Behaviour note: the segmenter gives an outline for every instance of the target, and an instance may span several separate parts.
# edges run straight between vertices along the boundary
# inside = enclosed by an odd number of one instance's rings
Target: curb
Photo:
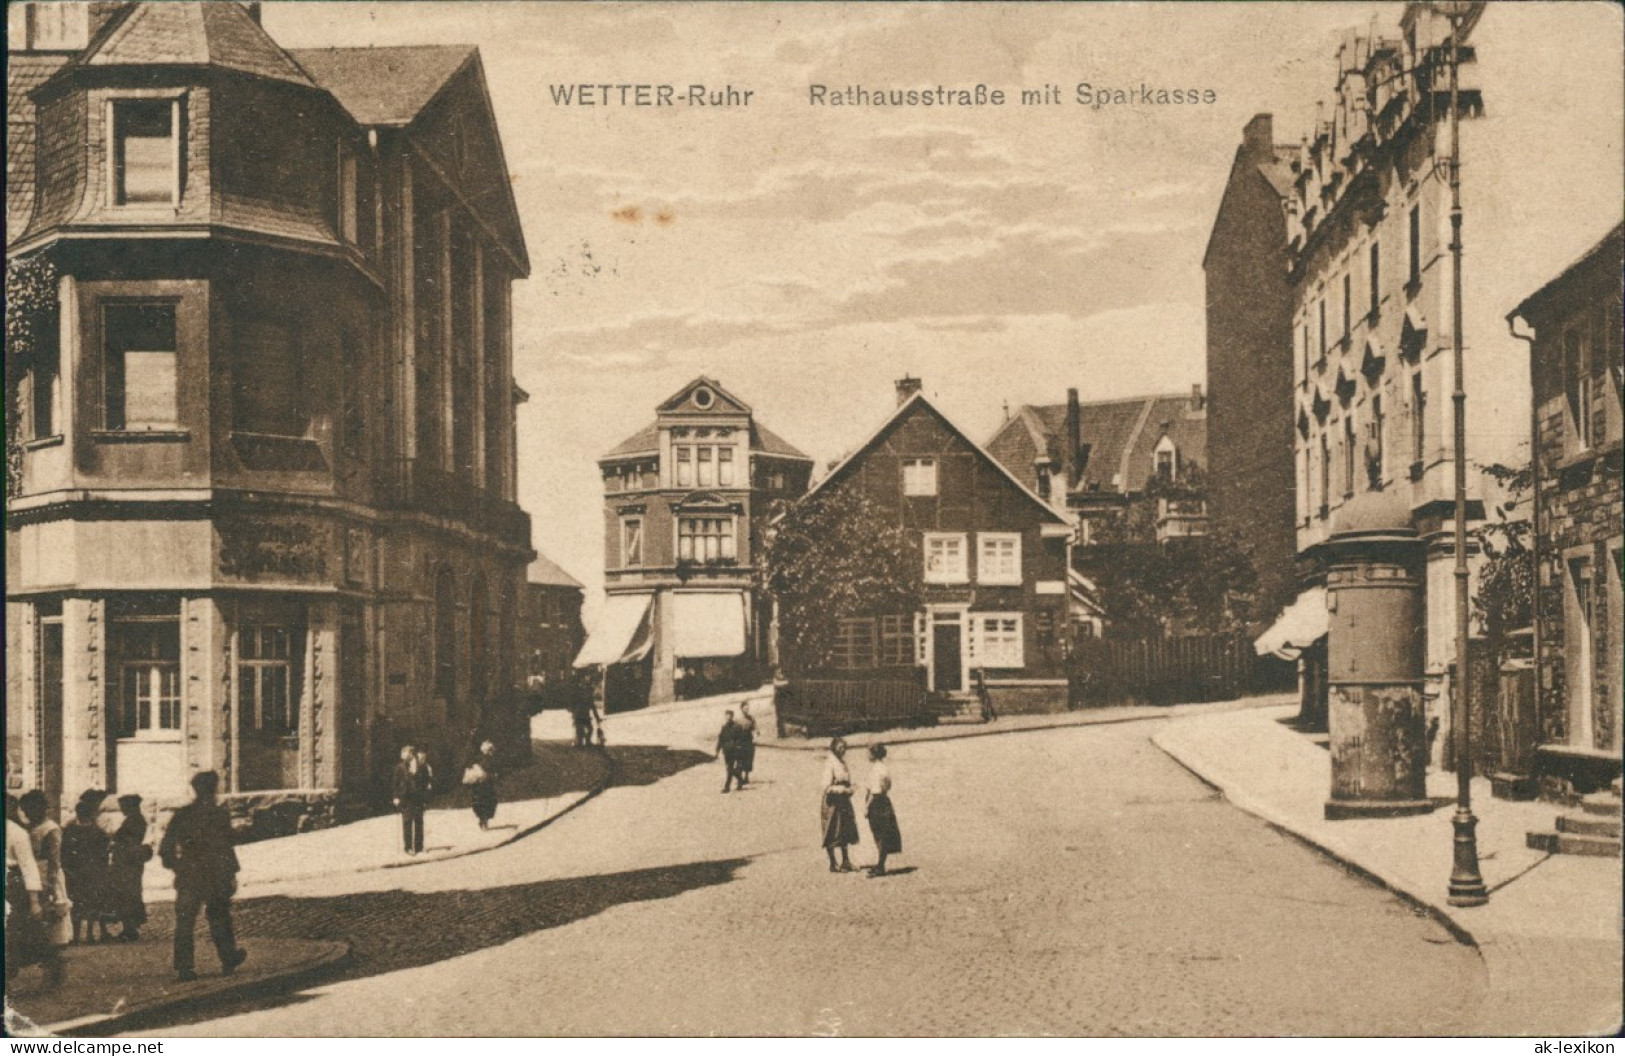
[[[79,1036],[92,1032],[95,1037],[129,1029],[143,1022],[184,1009],[196,1007],[246,994],[290,989],[319,974],[342,965],[351,957],[352,949],[347,943],[331,941],[324,943],[320,953],[277,974],[257,977],[247,976],[219,986],[127,1008],[116,1013],[95,1014],[38,1026],[46,1035]]]
[[[1347,853],[1300,830],[1295,823],[1285,818],[1271,807],[1243,791],[1227,786],[1203,770],[1201,763],[1189,753],[1167,745],[1161,732],[1150,737],[1154,745],[1207,786],[1218,790],[1225,800],[1237,808],[1263,821],[1271,828],[1299,842],[1357,875],[1383,888],[1436,921],[1461,944],[1473,948],[1482,958],[1482,950],[1476,937],[1451,912],[1397,879],[1383,875],[1356,861]]]

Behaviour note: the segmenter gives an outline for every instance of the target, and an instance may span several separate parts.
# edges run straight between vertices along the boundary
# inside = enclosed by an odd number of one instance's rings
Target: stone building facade
[[[1342,526],[1344,512],[1371,508],[1370,492],[1424,539],[1426,697],[1440,728],[1436,751],[1448,744],[1451,712],[1447,674],[1454,657],[1452,266],[1450,247],[1450,22],[1438,6],[1411,2],[1389,34],[1350,32],[1337,52],[1335,88],[1292,163],[1292,192],[1287,201],[1292,318],[1297,549],[1311,563]],[[1460,42],[1460,154],[1466,264],[1462,275],[1469,511],[1472,522],[1507,498],[1485,467],[1520,465],[1528,459],[1528,430],[1507,427],[1527,417],[1530,393],[1528,355],[1506,329],[1505,309],[1582,248],[1555,236],[1577,215],[1618,216],[1619,153],[1578,129],[1614,128],[1620,119],[1617,95],[1553,99],[1565,62],[1582,61],[1560,49],[1530,49],[1520,34],[1520,14],[1504,5],[1474,4],[1462,20]],[[1557,191],[1554,174],[1580,172],[1586,180],[1563,179]]]
[[[477,51],[466,47],[285,52],[259,25],[256,6],[231,3],[19,4],[28,33],[13,35],[8,75],[8,265],[48,268],[57,290],[15,387],[21,471],[7,521],[7,780],[69,802],[87,787],[139,793],[162,806],[183,800],[191,774],[213,768],[244,811],[278,800],[323,819],[340,799],[377,796],[403,740],[420,742],[448,772],[474,735],[499,736],[510,753],[529,749],[515,689],[514,611],[531,557],[528,516],[516,505],[510,288],[529,268]]]
[[[1535,448],[1532,485],[1536,580],[1535,621],[1536,684],[1534,773],[1558,787],[1592,791],[1619,776],[1621,765],[1621,703],[1625,698],[1624,604],[1622,598],[1625,499],[1621,489],[1622,434],[1625,428],[1621,373],[1625,368],[1621,290],[1625,228],[1616,227],[1598,245],[1519,305],[1510,318],[1531,332],[1530,349],[1533,398],[1531,423]]]
[[[605,667],[607,707],[618,708],[661,703],[762,684],[769,656],[770,604],[756,593],[752,573],[775,502],[793,500],[807,491],[813,461],[756,420],[750,407],[711,378],[697,378],[657,407],[656,419],[599,460],[605,483],[606,603],[576,665]]]

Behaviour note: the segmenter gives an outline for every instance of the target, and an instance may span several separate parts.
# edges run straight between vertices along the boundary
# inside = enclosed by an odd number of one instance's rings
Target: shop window
[[[180,183],[180,152],[176,141],[180,115],[180,101],[175,99],[125,99],[112,102],[111,115],[113,126],[111,138],[113,152],[112,167],[114,200],[116,204],[178,204]]]
[[[299,709],[294,660],[294,634],[289,627],[281,625],[245,625],[239,630],[238,651],[238,682],[240,726],[245,730],[282,735],[298,732]]]
[[[903,488],[905,496],[915,497],[936,496],[938,491],[937,461],[932,458],[907,458],[902,460],[903,474]]]
[[[110,623],[108,652],[114,666],[114,686],[117,697],[113,711],[118,725],[118,735],[123,738],[164,737],[181,729],[180,625],[178,610],[175,614],[116,616]]]
[[[978,533],[978,555],[977,578],[980,583],[992,585],[1018,585],[1022,582],[1021,569],[1021,537],[1019,533]]]
[[[174,429],[177,422],[177,328],[175,303],[108,303],[103,306],[102,320],[104,348],[105,428],[115,431],[132,431]]]
[[[734,560],[736,556],[735,521],[730,517],[680,517],[678,524],[678,556],[680,561],[705,563]]]
[[[290,327],[274,320],[250,318],[238,321],[234,344],[233,377],[234,427],[240,432],[289,437],[304,436],[305,420],[301,408],[298,354],[294,334]]]

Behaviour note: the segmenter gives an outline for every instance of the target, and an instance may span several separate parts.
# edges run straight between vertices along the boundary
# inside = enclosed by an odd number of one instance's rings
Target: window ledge
[[[25,442],[22,446],[23,450],[29,452],[63,445],[66,439],[62,433],[49,436],[41,437]]]
[[[148,732],[131,735],[119,735],[116,739],[119,744],[181,744],[184,739],[180,730],[170,731],[166,730],[159,732]]]
[[[93,430],[90,435],[93,441],[99,443],[185,443],[191,440],[190,430],[178,429],[153,429],[151,430]]]
[[[1567,454],[1559,460],[1555,467],[1556,471],[1561,472],[1584,463],[1599,460],[1620,450],[1625,444],[1620,438],[1606,443],[1589,447]]]

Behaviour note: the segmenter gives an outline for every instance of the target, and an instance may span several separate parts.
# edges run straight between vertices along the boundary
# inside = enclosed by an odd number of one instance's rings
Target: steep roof
[[[37,127],[34,104],[29,93],[48,79],[68,61],[69,56],[18,52],[9,54],[7,64],[6,186],[8,240],[19,238],[27,227],[34,209],[37,148]]]
[[[1206,411],[1192,411],[1190,394],[1166,394],[1110,401],[1080,403],[1080,439],[1090,452],[1076,491],[1104,491],[1122,494],[1139,490],[1154,469],[1154,448],[1160,439],[1164,423],[1183,460],[1206,463]],[[1067,407],[1062,405],[1023,406],[998,432],[1018,425],[1032,432],[1035,448],[1059,454],[1064,439]],[[1006,467],[1019,476],[1032,467]]]
[[[361,125],[401,127],[410,124],[445,85],[474,56],[476,48],[468,45],[428,45],[368,48],[293,49],[290,53],[317,84],[329,91]]]
[[[211,66],[314,88],[304,69],[271,39],[240,3],[143,1],[120,10],[96,33],[85,50],[71,60],[68,67],[146,66]]]
[[[528,570],[527,579],[529,583],[536,585],[572,588],[580,590],[584,589],[584,585],[545,555],[538,553]]]
[[[916,392],[901,404],[860,444],[845,456],[802,497],[809,498],[843,475],[848,468],[879,443],[895,424],[911,414],[923,410],[933,415],[989,465],[1001,473],[1022,493],[1056,521],[1069,524],[1066,514],[1039,496],[1007,467],[971,438],[921,392]]]
[[[656,423],[652,422],[606,453],[605,458],[612,458],[627,455],[652,453],[658,451],[658,428]]]
[[[764,426],[752,421],[750,428],[750,451],[812,462],[811,458]],[[652,422],[603,455],[604,460],[626,456],[655,453],[658,449],[658,423]]]
[[[698,421],[703,425],[703,418],[689,417],[710,414],[720,414],[736,420],[740,414],[749,418],[750,451],[754,452],[810,462],[810,457],[754,419],[749,405],[711,378],[702,375],[695,378],[657,405],[657,413],[680,416],[681,421]],[[659,449],[659,425],[658,420],[647,425],[602,456],[602,460],[653,453]],[[692,398],[695,391],[703,386],[711,392],[711,402],[701,405],[695,403]]]

